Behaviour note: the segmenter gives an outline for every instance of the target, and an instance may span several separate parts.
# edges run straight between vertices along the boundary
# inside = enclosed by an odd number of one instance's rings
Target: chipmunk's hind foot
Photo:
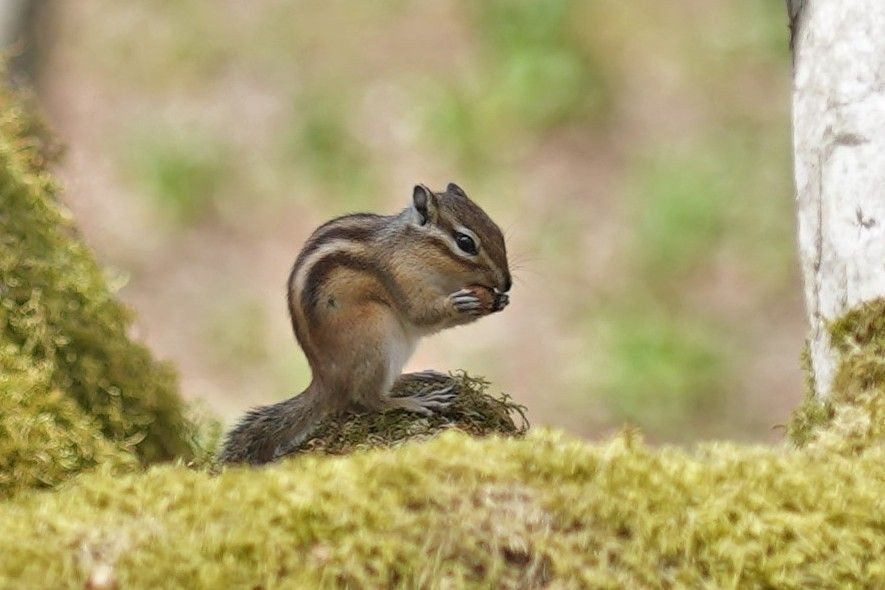
[[[423,383],[447,383],[452,381],[453,377],[445,373],[431,369],[427,369],[421,371],[403,374],[398,377],[393,388],[396,391],[404,387],[410,383],[417,381]]]
[[[432,415],[449,407],[457,397],[456,383],[452,377],[436,371],[424,371],[402,375],[398,379],[391,396],[386,399],[385,410],[401,409],[428,416]],[[416,381],[423,383],[423,387],[414,392],[403,392],[402,387],[407,383]]]

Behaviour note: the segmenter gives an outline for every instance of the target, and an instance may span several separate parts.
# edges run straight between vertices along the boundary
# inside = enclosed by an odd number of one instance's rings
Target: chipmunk
[[[432,371],[400,374],[420,338],[447,328],[465,324],[505,308],[512,283],[503,235],[496,223],[458,186],[451,182],[443,193],[435,193],[422,184],[414,187],[411,205],[397,215],[352,214],[334,219],[316,228],[297,257],[288,280],[288,306],[296,338],[307,358],[313,377],[305,392],[284,401],[251,410],[228,435],[219,459],[225,463],[265,464],[293,451],[306,441],[320,420],[346,410],[377,411],[404,410],[428,416],[449,406],[455,397],[454,384],[448,376]],[[434,383],[420,393],[407,396],[390,395],[412,378]]]

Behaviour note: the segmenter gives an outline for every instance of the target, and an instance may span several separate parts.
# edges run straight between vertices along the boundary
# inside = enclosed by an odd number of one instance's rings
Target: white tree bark
[[[857,304],[885,295],[885,0],[787,0],[794,37],[793,133],[798,213],[798,238],[810,330],[809,341],[816,395],[822,400],[829,395],[837,359],[829,343],[827,324]]]

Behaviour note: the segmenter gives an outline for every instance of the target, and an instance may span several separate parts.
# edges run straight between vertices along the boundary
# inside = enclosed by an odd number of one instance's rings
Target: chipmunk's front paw
[[[449,297],[456,310],[462,313],[478,317],[497,311],[498,300],[500,296],[490,289],[480,285],[471,285],[453,293]]]

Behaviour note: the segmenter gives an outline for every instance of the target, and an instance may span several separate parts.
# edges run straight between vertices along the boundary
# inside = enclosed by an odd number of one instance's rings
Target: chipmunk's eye
[[[473,255],[477,254],[477,246],[473,239],[467,235],[456,231],[454,234],[454,238],[459,248],[466,253]]]

